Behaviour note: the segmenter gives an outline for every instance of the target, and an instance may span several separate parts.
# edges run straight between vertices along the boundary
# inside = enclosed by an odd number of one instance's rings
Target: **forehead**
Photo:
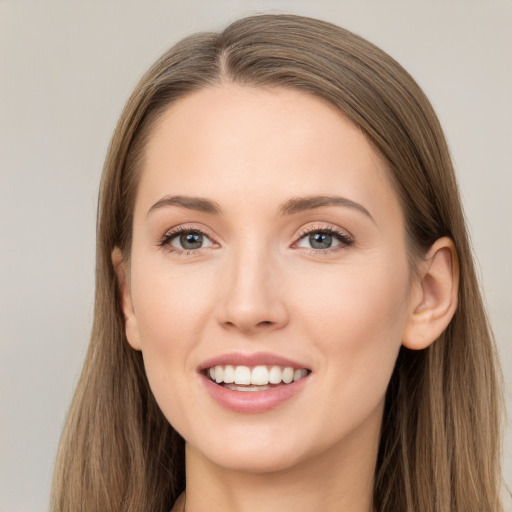
[[[397,200],[383,160],[361,131],[332,105],[321,99],[299,91],[280,88],[263,89],[230,84],[203,89],[173,103],[161,116],[150,135],[145,151],[137,204],[145,203],[145,208],[165,194],[186,194],[216,198],[220,201],[249,203],[262,200],[269,205],[292,196],[302,195],[340,193],[355,200],[370,202],[380,201],[384,207],[397,206]]]

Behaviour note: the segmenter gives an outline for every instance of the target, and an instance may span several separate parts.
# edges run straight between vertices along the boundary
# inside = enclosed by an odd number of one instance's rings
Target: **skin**
[[[234,511],[323,510],[370,511],[373,481],[385,392],[401,345],[425,349],[447,325],[456,306],[456,268],[453,246],[446,238],[437,242],[420,266],[419,277],[412,278],[404,233],[404,217],[385,164],[362,133],[332,106],[302,92],[280,89],[261,89],[225,84],[196,92],[171,105],[159,121],[148,142],[134,210],[133,243],[129,261],[116,249],[112,255],[121,286],[128,341],[134,349],[142,351],[151,388],[165,416],[186,440],[187,510]],[[222,408],[206,391],[196,368],[205,360],[229,352],[255,353],[265,351],[304,363],[312,371],[303,390],[279,406],[260,414],[245,414]],[[278,208],[292,198],[340,195],[356,204],[326,205],[282,216]],[[178,225],[204,232],[204,247],[181,252],[179,238],[161,240]],[[170,195],[201,197],[215,202],[223,213],[204,212],[160,202]],[[315,232],[332,227],[351,240],[349,244],[334,238],[331,250],[312,249],[306,230]]]

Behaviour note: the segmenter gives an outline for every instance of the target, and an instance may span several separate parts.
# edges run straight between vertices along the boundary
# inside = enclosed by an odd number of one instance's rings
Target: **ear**
[[[132,348],[136,350],[141,350],[140,336],[131,296],[129,277],[129,267],[122,254],[120,249],[116,247],[113,251],[111,256],[113,265],[117,279],[119,292],[121,300],[125,323],[125,330],[127,339]]]
[[[434,243],[419,266],[419,275],[411,293],[411,305],[408,319],[403,336],[402,344],[409,349],[418,350],[426,348],[434,342],[448,326],[457,308],[458,300],[459,270],[457,254],[452,239],[443,236]]]

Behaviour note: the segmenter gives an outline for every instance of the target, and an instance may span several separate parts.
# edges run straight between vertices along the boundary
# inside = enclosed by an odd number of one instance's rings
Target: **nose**
[[[282,328],[289,322],[289,315],[285,299],[286,291],[279,266],[273,257],[263,250],[253,251],[249,250],[241,251],[227,259],[222,281],[219,285],[221,299],[218,305],[218,321],[225,329],[238,330],[246,334],[254,334]]]

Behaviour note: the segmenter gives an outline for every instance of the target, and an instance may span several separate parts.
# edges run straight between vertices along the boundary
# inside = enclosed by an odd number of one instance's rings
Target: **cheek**
[[[309,340],[313,340],[322,358],[321,366],[326,369],[325,376],[329,386],[336,389],[338,393],[328,398],[334,408],[340,405],[358,408],[363,406],[366,399],[368,407],[373,407],[386,391],[402,341],[402,335],[407,319],[407,301],[409,282],[407,261],[399,262],[374,262],[356,269],[352,266],[349,271],[332,272],[328,275],[316,274],[314,282],[305,282],[303,291],[299,291],[295,294],[301,330]]]
[[[305,278],[295,282],[294,294],[289,294],[298,312],[298,319],[304,318],[320,339],[336,337],[352,341],[355,346],[360,346],[365,340],[370,342],[370,332],[381,333],[383,340],[389,335],[395,339],[401,332],[406,317],[409,280],[407,261],[395,261],[391,258],[383,261],[369,261],[359,265],[353,265],[340,268],[320,269],[316,272],[303,272]]]
[[[191,267],[177,269],[165,262],[165,256],[153,258],[141,258],[133,268],[140,270],[132,275],[132,297],[144,351],[157,349],[161,351],[174,351],[187,344],[189,339],[194,339],[194,335],[200,332],[202,326],[201,319],[211,310],[212,300],[211,296],[214,289],[214,284],[207,269],[200,271]]]
[[[216,302],[211,298],[215,288],[210,271],[199,271],[191,266],[177,270],[165,262],[165,257],[159,257],[133,254],[132,262],[131,291],[146,373],[152,390],[164,413],[175,409],[179,414],[182,409],[181,403],[187,403],[188,391],[184,375],[194,375],[197,360],[194,356],[196,348],[199,344],[205,329],[205,321],[213,317],[212,305]],[[175,393],[170,390],[180,391]]]

